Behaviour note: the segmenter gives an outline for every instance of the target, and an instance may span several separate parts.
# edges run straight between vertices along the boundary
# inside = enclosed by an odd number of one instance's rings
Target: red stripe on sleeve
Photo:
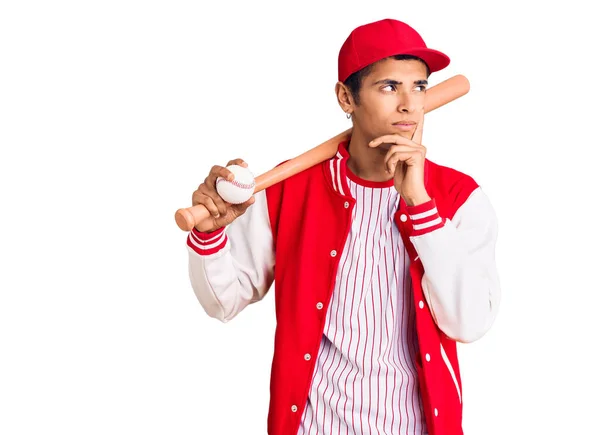
[[[444,226],[444,221],[439,214],[435,200],[433,197],[430,201],[414,206],[407,206],[406,210],[413,224],[413,231],[412,236],[420,236],[431,232]]]
[[[212,232],[200,232],[194,228],[188,235],[187,241],[187,245],[200,255],[205,256],[213,254],[224,248],[228,240],[227,236],[225,232],[225,226]]]

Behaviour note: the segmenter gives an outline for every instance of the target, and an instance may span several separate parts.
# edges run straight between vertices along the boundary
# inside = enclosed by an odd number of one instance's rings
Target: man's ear
[[[335,90],[337,99],[338,99],[338,103],[344,112],[348,113],[352,113],[354,111],[355,103],[349,88],[340,81],[338,81],[335,86]]]

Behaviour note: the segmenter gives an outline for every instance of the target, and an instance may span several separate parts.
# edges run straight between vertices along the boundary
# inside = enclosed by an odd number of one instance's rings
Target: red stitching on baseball
[[[245,189],[249,189],[255,187],[255,182],[253,179],[252,184],[245,184],[238,181],[234,179],[233,181],[226,180],[225,178],[219,178],[216,183],[217,184],[222,181],[226,181],[232,184],[237,187]]]

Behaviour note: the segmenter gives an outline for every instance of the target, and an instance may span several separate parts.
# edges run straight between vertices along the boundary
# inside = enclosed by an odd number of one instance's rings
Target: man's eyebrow
[[[394,85],[400,85],[403,83],[398,81],[390,79],[384,79],[378,81],[373,84],[376,85],[381,84]],[[416,85],[427,85],[429,81],[425,80],[415,80],[414,83]]]

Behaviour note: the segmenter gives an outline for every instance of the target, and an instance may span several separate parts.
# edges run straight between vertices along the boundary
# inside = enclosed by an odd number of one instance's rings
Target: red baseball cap
[[[407,54],[419,57],[428,65],[430,72],[438,71],[449,65],[451,59],[442,52],[428,48],[419,33],[407,24],[393,19],[384,19],[357,27],[350,34],[340,49],[338,60],[338,80],[343,82],[353,73],[379,60],[398,54]]]

